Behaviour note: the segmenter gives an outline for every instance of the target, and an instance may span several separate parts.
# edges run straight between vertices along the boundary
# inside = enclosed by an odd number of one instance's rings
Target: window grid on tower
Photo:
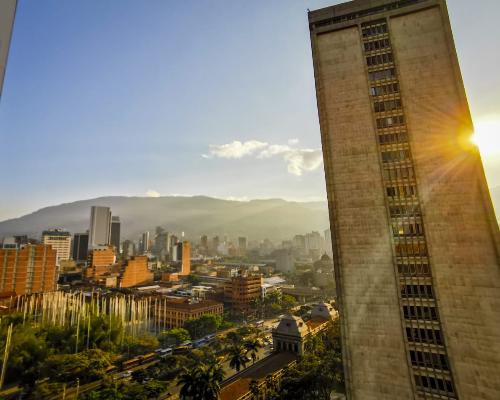
[[[432,283],[432,270],[428,257],[424,225],[422,217],[403,103],[400,96],[400,85],[398,81],[396,60],[392,51],[389,28],[385,19],[361,24],[362,51],[365,57],[374,123],[376,127],[386,202],[394,246],[395,271],[400,285],[399,298],[404,327],[409,362],[413,371],[414,383],[421,398],[442,398],[457,399],[452,379]]]

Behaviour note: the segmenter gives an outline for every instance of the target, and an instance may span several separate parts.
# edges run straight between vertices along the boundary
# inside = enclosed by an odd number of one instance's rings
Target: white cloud
[[[209,145],[209,155],[204,154],[202,157],[206,158],[219,157],[217,158],[238,159],[250,155],[254,154],[255,152],[268,146],[268,143],[262,142],[255,140],[252,140],[244,142],[238,141],[234,141],[231,143],[220,145]]]
[[[258,154],[257,158],[269,158],[275,155],[285,154],[286,153],[292,150],[289,146],[285,145],[271,145],[262,151]]]
[[[321,167],[323,161],[321,149],[304,149],[293,147],[300,141],[297,139],[289,139],[287,145],[277,144],[270,144],[254,140],[245,142],[235,141],[231,143],[220,145],[209,145],[209,155],[205,154],[201,157],[208,158],[216,157],[221,158],[231,158],[238,159],[247,156],[254,156],[258,159],[266,159],[278,156],[282,157],[286,164],[288,172],[297,176],[302,176],[304,172],[308,172],[313,171]]]
[[[147,198],[148,197],[156,198],[161,196],[159,192],[151,189],[147,190],[145,194],[146,194]]]
[[[284,158],[287,163],[288,172],[292,174],[297,176],[301,176],[305,172],[313,171],[317,169],[321,166],[323,161],[322,152],[320,149],[294,149],[284,154]]]

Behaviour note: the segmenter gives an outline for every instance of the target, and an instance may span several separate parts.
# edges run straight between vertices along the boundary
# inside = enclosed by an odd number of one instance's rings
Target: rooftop
[[[260,380],[265,379],[268,374],[273,374],[282,369],[287,365],[297,359],[297,355],[286,352],[281,352],[279,353],[275,353],[254,364],[240,373],[227,380],[225,384],[223,383],[222,389],[220,393],[220,400],[232,400],[237,399],[245,394],[249,392],[249,385],[252,380]]]

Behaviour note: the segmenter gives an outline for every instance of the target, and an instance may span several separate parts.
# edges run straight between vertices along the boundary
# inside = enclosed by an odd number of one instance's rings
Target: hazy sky
[[[325,198],[324,179],[321,162],[320,141],[306,10],[339,3],[331,0],[300,1],[296,0],[146,0],[21,0],[18,7],[0,112],[0,169],[2,173],[0,200],[0,220],[21,215],[47,205],[106,195],[201,194],[225,198],[252,198],[275,197],[304,200]],[[449,8],[464,79],[474,118],[478,121],[500,113],[500,59],[497,18],[500,13],[500,2],[496,0],[449,0]],[[485,160],[491,186],[500,186],[500,157],[490,154]]]

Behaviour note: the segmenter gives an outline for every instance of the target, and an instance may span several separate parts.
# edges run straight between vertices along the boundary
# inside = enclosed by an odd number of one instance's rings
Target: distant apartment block
[[[351,399],[471,399],[500,400],[500,234],[487,187],[479,152],[470,140],[473,128],[454,43],[445,0],[356,0],[308,13],[332,235],[332,242],[341,326],[347,397]],[[469,7],[481,7],[480,2],[470,2]]]
[[[15,14],[16,12],[17,0],[2,0],[0,3],[0,97],[1,99],[4,77],[5,77],[9,48],[11,40],[14,21]]]
[[[74,234],[72,250],[72,258],[75,262],[80,263],[86,263],[88,259],[89,235],[88,231],[87,233],[78,233]]]
[[[170,329],[180,327],[182,327],[187,320],[191,319],[198,318],[204,315],[223,315],[224,309],[223,303],[211,300],[199,300],[201,301],[190,299],[169,299],[164,298],[158,300],[158,307],[152,307],[152,311],[160,326],[164,329]]]
[[[224,302],[228,304],[233,313],[247,315],[254,312],[255,308],[253,305],[254,300],[261,298],[262,294],[263,277],[261,275],[243,274],[238,275],[240,276],[232,277],[230,282],[227,282],[224,287]]]
[[[180,275],[188,276],[191,272],[191,246],[190,242],[186,241],[182,242],[177,244],[178,248],[180,247],[179,254],[180,252],[181,257],[180,262],[181,260],[181,268]]]
[[[90,249],[96,246],[105,246],[110,244],[111,238],[111,211],[109,207],[93,206],[91,208],[90,222],[89,237],[89,249]]]
[[[0,249],[0,293],[9,293],[17,295],[54,291],[57,287],[57,280],[58,272],[56,264],[57,252],[51,246],[42,244],[36,245],[24,245],[20,248],[8,249]]]
[[[85,271],[85,276],[90,279],[96,279],[102,276],[110,273],[112,269],[116,262],[116,255],[113,246],[97,246],[90,250],[88,256],[88,263],[87,267]]]
[[[136,256],[129,259],[123,267],[122,270],[120,280],[120,287],[125,288],[133,287],[141,285],[147,285],[153,283],[154,278],[154,274],[148,268],[148,256]]]
[[[59,266],[61,261],[68,261],[71,257],[71,234],[68,232],[61,229],[43,230],[42,237],[42,243],[46,245],[50,245],[57,252],[56,265]]]
[[[119,255],[120,253],[120,238],[121,224],[119,216],[112,216],[111,219],[110,240],[110,244],[114,246],[116,250],[116,254]]]

